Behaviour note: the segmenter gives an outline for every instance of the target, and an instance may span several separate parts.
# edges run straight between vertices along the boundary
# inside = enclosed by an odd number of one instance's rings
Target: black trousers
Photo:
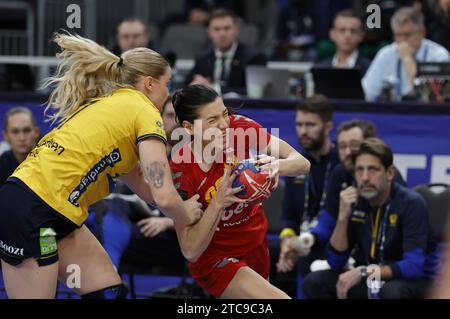
[[[310,273],[310,267],[313,262],[317,260],[323,260],[327,258],[326,247],[324,246],[315,245],[311,250],[311,251],[308,255],[304,257],[300,257],[298,260],[298,271],[300,275],[304,278]]]
[[[344,271],[328,270],[309,273],[304,279],[302,287],[305,294],[309,299],[337,299],[336,286],[339,275]],[[424,297],[430,284],[430,280],[422,278],[421,279],[409,280],[399,279],[388,281],[382,286],[380,293],[380,299],[419,299]],[[360,281],[360,282],[349,290],[347,295],[349,299],[368,299],[368,291],[365,279]]]

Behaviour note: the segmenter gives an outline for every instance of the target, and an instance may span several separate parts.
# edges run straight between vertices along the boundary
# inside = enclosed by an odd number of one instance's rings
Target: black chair
[[[438,240],[443,240],[445,236],[446,227],[449,221],[450,207],[450,189],[449,185],[440,183],[433,184],[422,184],[415,187],[414,190],[422,196],[426,202],[429,209],[430,226],[434,234]]]
[[[284,193],[285,184],[284,180],[280,178],[278,186],[276,190],[272,193],[270,197],[263,202],[263,206],[268,222],[269,226],[268,230],[268,234],[275,234],[278,238],[278,235],[281,229],[280,222],[281,220],[282,204]]]
[[[119,270],[119,272],[122,276],[126,274],[129,280],[128,279],[130,294],[132,299],[140,298],[161,299],[202,299],[211,298],[191,277],[186,262],[172,267],[153,267],[149,268],[127,262],[126,260],[122,260]],[[180,277],[179,282],[176,284],[164,287],[150,293],[146,292],[138,291],[136,287],[136,281],[135,277],[138,275],[161,276],[175,276]]]

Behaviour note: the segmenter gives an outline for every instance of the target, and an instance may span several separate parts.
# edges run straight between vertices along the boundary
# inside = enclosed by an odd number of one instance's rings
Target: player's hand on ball
[[[247,201],[239,198],[234,195],[246,188],[243,185],[239,187],[233,188],[232,187],[233,182],[238,175],[238,172],[232,173],[232,169],[228,168],[225,171],[221,181],[218,186],[216,194],[214,198],[217,204],[221,205],[224,209],[236,203],[244,203]]]
[[[187,212],[188,212],[188,216],[189,220],[188,225],[191,225],[195,223],[202,217],[203,213],[202,209],[201,211],[202,204],[197,200],[201,197],[197,194],[185,201],[184,202],[185,207]]]
[[[268,179],[273,179],[274,183],[273,190],[277,188],[278,184],[279,176],[279,160],[274,157],[268,155],[262,154],[261,154],[257,156],[256,161],[258,165],[260,165],[261,172],[264,173],[268,174]]]

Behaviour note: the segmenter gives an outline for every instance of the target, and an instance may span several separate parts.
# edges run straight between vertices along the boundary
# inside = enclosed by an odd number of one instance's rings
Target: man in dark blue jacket
[[[430,231],[426,204],[420,195],[394,182],[395,169],[393,165],[393,154],[387,145],[379,139],[371,138],[364,141],[352,156],[357,187],[348,187],[340,193],[339,212],[337,222],[328,247],[328,262],[332,269],[310,273],[303,282],[303,290],[308,298],[368,298],[368,279],[375,278],[383,283],[379,296],[386,299],[407,298],[420,298],[424,296],[438,262],[432,253],[435,249]],[[350,270],[345,269],[348,258],[354,249],[357,267]]]
[[[373,123],[365,120],[354,119],[343,123],[339,126],[337,134],[337,148],[339,153],[340,163],[335,167],[331,173],[330,180],[328,184],[326,201],[323,208],[319,213],[317,225],[309,231],[314,235],[314,241],[316,245],[326,245],[329,241],[335,226],[339,210],[339,195],[341,191],[351,186],[356,184],[353,174],[352,151],[357,149],[364,139],[371,138],[376,136],[376,129]],[[399,185],[407,186],[399,172],[395,170],[394,182],[401,184]]]
[[[303,149],[302,154],[311,162],[311,168],[308,176],[287,177],[283,202],[281,223],[282,223],[280,255],[277,267],[279,272],[290,272],[295,266],[295,255],[289,246],[288,242],[302,231],[306,231],[317,223],[317,214],[323,209],[327,195],[325,191],[330,180],[330,176],[333,169],[339,162],[339,157],[336,148],[329,135],[333,127],[332,119],[333,109],[330,101],[324,95],[314,95],[297,106],[296,117],[296,129],[300,144]],[[302,259],[299,263],[299,269],[302,275],[307,275],[311,262],[317,259],[325,258],[324,247],[317,247],[306,259]]]

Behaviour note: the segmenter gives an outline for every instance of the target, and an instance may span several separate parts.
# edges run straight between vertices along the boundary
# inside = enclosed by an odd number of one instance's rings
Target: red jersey
[[[235,204],[225,210],[208,247],[195,264],[211,256],[224,255],[241,256],[261,245],[264,241],[267,230],[268,224],[261,204],[250,206],[239,205]],[[180,193],[186,195],[184,199],[189,198],[198,193],[202,207],[205,210],[213,197],[224,173],[226,163],[214,163],[209,171],[205,172],[194,161],[190,145],[186,144],[176,152],[170,163],[175,185]],[[270,140],[270,134],[261,125],[250,119],[239,115],[231,115],[230,120],[230,129],[241,129],[234,132],[234,146],[239,145],[238,140],[244,140],[244,151],[233,148],[235,165],[238,161],[251,157],[250,150],[262,150],[267,146]],[[179,160],[188,154],[191,160],[188,164],[181,161]],[[247,137],[256,132],[256,139]]]

